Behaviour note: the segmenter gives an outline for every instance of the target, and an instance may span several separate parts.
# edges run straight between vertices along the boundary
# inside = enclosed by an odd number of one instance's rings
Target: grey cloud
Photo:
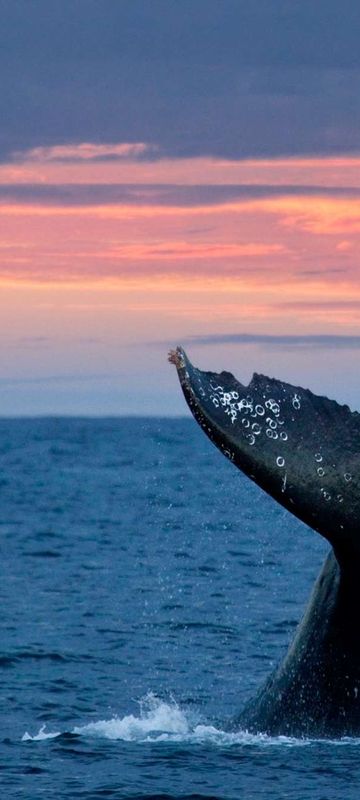
[[[3,16],[1,30],[2,48],[7,58],[21,54],[38,68],[45,62],[50,65],[83,60],[100,63],[105,59],[141,59],[145,62],[183,63],[185,56],[190,62],[210,66],[224,64],[238,66],[306,66],[348,68],[360,65],[358,41],[359,6],[356,0],[325,0],[293,2],[286,0],[253,0],[246,2],[235,0],[154,0],[121,0],[121,4],[110,0],[62,0],[61,4],[40,0],[33,4],[25,0],[2,0]]]
[[[312,277],[317,276],[324,276],[324,271],[319,269],[307,269],[303,270],[295,270],[294,273],[299,276],[308,276]],[[348,271],[346,268],[342,267],[341,268],[337,267],[333,268],[327,267],[326,274],[332,273],[330,274],[344,273]],[[322,302],[317,302],[316,305],[317,307],[322,306]],[[336,302],[332,305],[337,306],[340,304]],[[306,306],[310,306],[309,302]],[[341,302],[340,305],[344,305]],[[291,304],[293,308],[294,304]]]
[[[238,199],[253,199],[271,196],[291,195],[353,197],[360,197],[360,188],[348,187],[325,187],[289,185],[284,186],[268,185],[201,185],[197,186],[157,185],[155,191],[153,185],[139,184],[108,184],[104,185],[94,184],[71,184],[66,185],[38,184],[0,185],[0,201],[28,203],[44,202],[55,205],[96,205],[116,202],[140,205],[174,205],[181,206],[212,205]],[[193,233],[206,232],[210,228],[192,228],[187,231]],[[144,194],[151,187],[151,193]]]
[[[312,349],[316,348],[327,349],[360,349],[360,336],[316,335],[277,335],[236,333],[234,334],[211,334],[200,336],[191,336],[184,339],[184,344],[203,345],[234,344],[245,345],[263,345],[268,347],[285,348],[295,348]]]
[[[326,0],[294,2],[287,0],[181,0],[121,0],[62,0],[61,4],[44,0],[2,0],[0,37],[1,113],[0,153],[5,160],[11,151],[39,145],[85,141],[145,141],[159,146],[162,152],[176,156],[206,154],[237,156],[354,151],[359,148],[360,108],[360,50],[358,43],[360,8],[357,0]]]

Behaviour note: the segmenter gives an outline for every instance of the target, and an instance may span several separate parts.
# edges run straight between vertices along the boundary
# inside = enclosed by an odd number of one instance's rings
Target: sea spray
[[[75,727],[70,731],[63,733],[69,733],[83,737],[96,737],[102,739],[117,740],[142,743],[147,742],[161,742],[204,743],[216,746],[247,745],[273,745],[302,746],[310,743],[310,740],[280,736],[272,737],[265,734],[252,734],[246,731],[228,732],[206,723],[199,723],[199,716],[193,711],[183,710],[173,698],[168,702],[159,698],[152,692],[148,692],[139,702],[139,717],[132,714],[122,717],[116,716],[110,719],[101,720]],[[47,732],[43,725],[37,735],[31,736],[27,731],[22,738],[23,741],[41,741],[61,736],[61,732]]]

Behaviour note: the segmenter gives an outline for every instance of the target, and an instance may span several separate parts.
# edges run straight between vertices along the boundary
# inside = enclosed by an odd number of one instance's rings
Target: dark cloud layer
[[[200,336],[187,337],[184,341],[186,343],[200,345],[227,344],[252,345],[263,345],[271,347],[286,348],[301,348],[312,349],[316,348],[335,349],[360,349],[360,336],[354,335],[278,335],[236,333],[232,334],[212,334]]]
[[[243,201],[271,197],[289,196],[355,198],[360,198],[360,188],[352,187],[329,187],[298,185],[279,186],[270,184],[260,185],[215,185],[185,186],[156,184],[156,191],[153,185],[147,184],[59,184],[20,184],[14,185],[0,184],[0,203],[27,204],[43,203],[47,205],[76,206],[89,206],[115,203],[139,206],[158,206],[195,207],[201,205],[209,206],[239,200]],[[204,228],[193,228],[187,232],[202,233]],[[152,189],[152,193],[145,192]]]
[[[178,156],[204,153],[232,157],[272,154],[354,152],[360,148],[360,50],[358,42],[360,7],[357,1],[317,0],[250,0],[108,0],[2,0],[0,7],[0,89],[1,110],[0,155],[4,160],[12,151],[43,144],[89,141],[146,141],[160,145],[160,152]]]

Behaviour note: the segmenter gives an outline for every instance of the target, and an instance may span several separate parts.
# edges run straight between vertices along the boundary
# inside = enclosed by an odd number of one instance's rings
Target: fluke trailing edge
[[[186,400],[195,418],[208,436],[232,462],[283,506],[327,539],[333,545],[316,583],[307,609],[284,660],[234,723],[249,730],[299,735],[335,736],[360,735],[360,414],[307,390],[256,373],[248,386],[242,386],[231,373],[204,372],[193,367],[182,348],[169,353],[169,361],[175,364]]]

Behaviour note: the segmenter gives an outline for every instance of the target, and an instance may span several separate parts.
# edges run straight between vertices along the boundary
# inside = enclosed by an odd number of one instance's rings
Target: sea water
[[[221,456],[191,419],[55,419],[0,420],[1,640],[1,718],[0,797],[33,800],[96,800],[102,798],[191,798],[325,800],[360,798],[360,741],[354,738],[325,741],[250,734],[243,730],[229,732],[229,722],[270,672],[286,650],[328,546],[319,537],[285,512]]]

